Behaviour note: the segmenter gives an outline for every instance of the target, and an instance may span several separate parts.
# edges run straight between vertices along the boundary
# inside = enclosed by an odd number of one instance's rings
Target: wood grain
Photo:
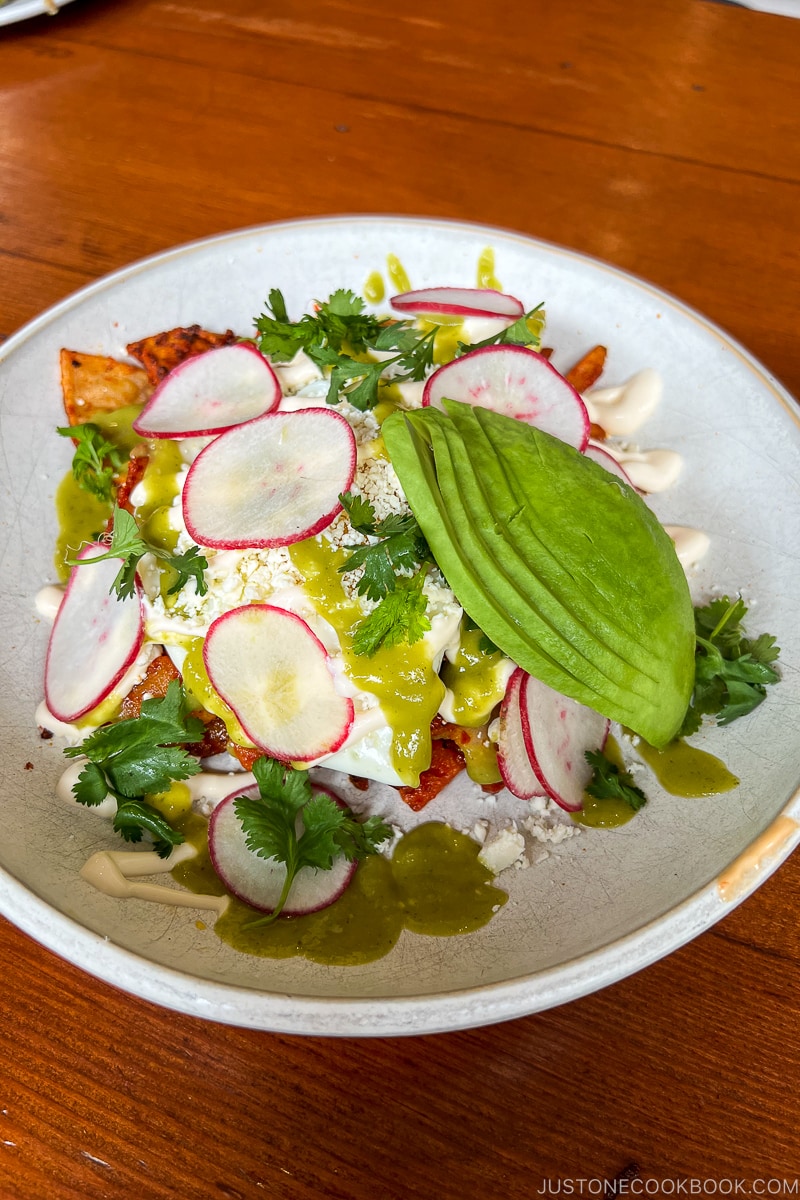
[[[796,393],[800,393],[798,202],[800,194],[799,22],[702,0],[664,0],[656,5],[604,0],[521,5],[502,13],[476,1],[377,8],[363,0],[286,0],[279,8],[252,1],[77,0],[58,15],[0,29],[0,338],[91,279],[165,247],[240,226],[321,213],[370,211],[454,217],[511,227],[609,260],[668,289],[732,332]],[[405,1039],[301,1039],[220,1026],[158,1009],[86,976],[0,921],[0,1200],[333,1198],[371,1200],[536,1196],[548,1180],[609,1179],[636,1163],[642,1180],[796,1178],[800,1172],[798,1140],[800,1057],[800,860],[796,855],[750,899],[697,941],[628,980],[559,1009],[486,1029]]]

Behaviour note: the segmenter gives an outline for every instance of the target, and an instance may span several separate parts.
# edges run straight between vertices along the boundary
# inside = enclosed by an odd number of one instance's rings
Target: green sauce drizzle
[[[498,649],[488,653],[480,646],[485,637],[478,628],[469,628],[462,622],[459,647],[452,662],[446,658],[443,664],[441,675],[446,687],[453,693],[452,711],[457,724],[472,728],[480,727],[489,720],[495,707],[502,699],[505,692],[505,677],[502,669],[504,657]]]
[[[59,527],[54,557],[54,563],[57,576],[61,581],[66,581],[71,569],[66,564],[67,560],[75,557],[82,545],[95,540],[104,531],[112,513],[112,505],[96,498],[81,487],[70,472],[61,482],[56,492],[55,503]]]
[[[689,744],[680,738],[657,750],[640,738],[636,744],[636,751],[652,770],[662,788],[670,794],[684,798],[700,798],[726,792],[738,786],[739,781],[718,758]],[[585,794],[582,811],[572,814],[572,818],[576,823],[597,828],[611,828],[625,824],[636,815],[635,811],[622,801],[611,798],[598,798]],[[604,752],[609,759],[623,770],[624,764],[621,751],[614,737],[609,737]]]
[[[244,953],[275,958],[301,956],[325,965],[355,965],[373,961],[386,955],[396,943],[404,928],[421,935],[442,936],[470,933],[488,923],[495,911],[507,901],[507,895],[492,884],[493,876],[477,859],[481,848],[469,838],[439,823],[427,823],[412,830],[400,840],[390,861],[376,855],[360,864],[347,890],[331,907],[296,918],[281,918],[270,925],[246,929],[256,914],[252,908],[234,899],[213,928],[224,942]]]
[[[385,287],[382,275],[377,271],[373,271],[368,277],[364,285],[363,292],[365,299],[371,303],[378,304],[385,298]]]
[[[173,551],[177,543],[177,532],[169,527],[169,509],[179,490],[178,474],[183,464],[178,443],[169,439],[153,439],[147,443],[148,451],[148,464],[141,482],[144,498],[134,512],[143,535],[148,541],[162,549]]]
[[[133,430],[133,422],[143,409],[141,404],[125,406],[105,412],[97,412],[91,419],[91,423],[99,427],[108,441],[128,453],[137,445],[142,442],[142,438]]]
[[[478,260],[477,277],[477,286],[502,292],[502,286],[495,275],[495,254],[493,248],[487,247],[481,253]]]
[[[685,798],[705,797],[733,790],[739,785],[739,779],[732,774],[720,759],[679,739],[670,743],[662,749],[656,749],[641,739],[636,745],[636,751],[652,770],[661,786],[670,794]]]
[[[320,538],[310,538],[289,547],[292,560],[305,579],[305,589],[315,605],[337,632],[349,675],[357,687],[376,696],[392,732],[392,763],[400,778],[411,786],[418,786],[420,772],[429,766],[431,753],[430,724],[440,705],[445,693],[444,685],[433,669],[430,647],[425,640],[380,650],[371,656],[357,655],[351,650],[355,629],[364,616],[359,605],[345,594],[338,568],[347,558],[346,551],[336,549]]]
[[[598,798],[584,793],[582,810],[571,814],[572,820],[577,824],[595,828],[614,828],[624,825],[637,815],[636,811],[624,801],[611,797]],[[623,772],[626,768],[621,749],[613,735],[608,735],[604,749],[605,756]]]
[[[387,256],[387,271],[390,282],[396,294],[412,290],[408,275],[399,259],[393,253]]]
[[[54,560],[57,577],[62,581],[67,580],[70,569],[66,564],[67,559],[75,557],[81,546],[96,539],[105,529],[113,511],[112,503],[99,500],[81,487],[70,470],[57,489],[55,503],[59,527]],[[94,415],[91,423],[97,425],[108,440],[127,453],[141,440],[132,428],[133,421],[141,411],[142,405],[133,405],[107,412],[100,412]]]

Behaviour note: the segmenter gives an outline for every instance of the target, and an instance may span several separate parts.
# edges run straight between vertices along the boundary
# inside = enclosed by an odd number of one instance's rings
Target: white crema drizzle
[[[100,851],[90,857],[79,872],[81,877],[105,895],[122,899],[134,898],[168,905],[214,911],[220,915],[230,902],[228,896],[213,896],[175,889],[165,885],[141,881],[140,877],[168,873],[177,865],[196,856],[196,850],[190,845],[184,844],[175,848],[167,858],[162,858],[154,851]]]
[[[611,437],[626,437],[636,432],[654,412],[662,398],[663,384],[660,375],[653,368],[644,368],[621,385],[590,389],[583,397],[591,421],[600,426]],[[596,443],[619,463],[634,487],[647,494],[658,494],[671,488],[679,477],[683,464],[682,457],[673,450],[663,449],[645,450],[625,447],[606,441]],[[711,541],[705,532],[689,527],[668,525],[664,528],[673,541],[679,561],[685,569],[695,566],[707,552]]]

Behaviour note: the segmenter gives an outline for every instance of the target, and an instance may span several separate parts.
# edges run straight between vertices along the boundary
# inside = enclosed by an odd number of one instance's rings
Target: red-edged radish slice
[[[98,705],[109,695],[139,654],[144,639],[144,623],[141,599],[138,591],[131,597],[122,600],[109,591],[124,559],[116,558],[74,567],[52,629],[45,664],[45,698],[48,709],[59,721],[71,723]],[[77,557],[82,561],[108,552],[108,545],[95,543],[83,548]]]
[[[133,424],[134,430],[142,436],[154,438],[172,438],[214,435],[276,409],[282,397],[280,384],[270,365],[256,347],[245,342],[213,349],[187,359],[174,368],[161,382]]]
[[[392,297],[389,304],[396,310],[414,315],[439,314],[473,317],[506,318],[513,321],[523,316],[525,311],[523,304],[517,298],[492,289],[481,289],[446,287],[437,287],[406,292]]]
[[[509,345],[478,348],[438,368],[427,380],[423,394],[422,405],[442,408],[442,399],[449,399],[487,408],[498,413],[521,420],[557,437],[580,450],[584,450],[589,440],[590,422],[585,404],[577,392],[541,354],[522,346]]]
[[[344,743],[354,720],[353,701],[337,693],[325,648],[304,620],[291,612],[273,606],[251,604],[224,613],[212,623],[204,641],[203,656],[211,684],[233,710],[250,739],[270,756],[285,761],[311,761],[334,752]]]
[[[258,788],[252,786],[230,794],[216,807],[209,821],[208,844],[212,865],[229,892],[253,908],[268,913],[274,910],[281,895],[286,876],[286,866],[273,858],[263,858],[248,848],[244,831],[235,811],[235,800],[240,796],[259,796]],[[287,916],[297,916],[317,911],[330,905],[346,890],[358,864],[341,856],[334,859],[330,870],[319,870],[303,867],[294,878],[281,914]],[[314,784],[312,792],[328,794],[340,807],[346,807],[343,801],[327,789]],[[295,825],[299,835],[303,829],[301,815]]]
[[[585,449],[584,454],[631,487],[636,490],[629,476],[619,462],[606,450],[594,442],[590,442]]]
[[[263,548],[286,545],[305,539],[325,529],[341,510],[339,495],[349,489],[355,473],[357,453],[353,430],[343,417],[329,409],[312,408],[291,412],[274,412],[223,433],[202,450],[188,471],[182,495],[184,521],[190,536],[200,545],[219,549]]]
[[[547,794],[530,763],[523,735],[520,705],[520,691],[527,674],[520,668],[516,668],[510,677],[500,709],[497,750],[498,765],[503,781],[510,792],[519,798],[526,799]]]
[[[589,708],[555,691],[528,674],[522,682],[520,690],[520,711],[523,736],[530,763],[546,794],[568,812],[582,809],[584,790],[594,773],[585,758],[585,751],[602,749],[607,739],[610,721]]]

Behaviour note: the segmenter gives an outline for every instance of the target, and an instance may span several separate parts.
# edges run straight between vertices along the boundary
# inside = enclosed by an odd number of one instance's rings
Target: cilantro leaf
[[[762,634],[752,641],[746,635],[742,623],[748,610],[740,596],[733,601],[725,595],[695,609],[696,638],[695,683],[692,700],[679,735],[686,736],[698,730],[704,716],[715,716],[719,725],[725,725],[753,711],[765,699],[767,686],[778,681],[780,676],[772,665],[777,661],[780,652],[772,635]]]
[[[340,805],[326,793],[314,791],[306,771],[296,770],[273,759],[261,757],[254,764],[252,769],[259,787],[259,797],[239,796],[234,801],[234,809],[243,829],[247,847],[259,857],[275,859],[286,866],[286,878],[276,907],[271,913],[250,923],[248,927],[264,925],[277,918],[284,906],[297,873],[305,867],[322,870],[330,870],[334,860],[342,854],[351,861],[377,852],[378,847],[392,835],[389,828],[379,817],[360,824],[349,809]]]
[[[111,502],[113,498],[114,476],[124,466],[127,456],[121,449],[105,438],[101,429],[97,424],[89,422],[67,427],[57,427],[58,434],[75,440],[77,444],[73,455],[72,470],[74,478],[81,487],[99,500]]]
[[[371,362],[358,361],[344,354],[340,354],[331,370],[329,381],[329,387],[326,399],[328,404],[335,404],[339,402],[341,395],[345,396],[349,403],[361,411],[365,411],[375,407],[378,401],[378,390],[384,370],[387,364],[383,361]]]
[[[328,404],[337,404],[343,395],[357,409],[364,411],[375,407],[387,368],[392,368],[392,379],[399,381],[409,379],[422,380],[433,365],[433,348],[436,330],[420,331],[409,321],[380,318],[368,312],[362,299],[349,290],[338,289],[324,302],[316,302],[314,314],[305,314],[296,322],[289,321],[283,294],[273,288],[265,305],[265,311],[256,321],[257,343],[261,351],[279,362],[290,361],[300,349],[323,371],[329,371]],[[374,361],[369,353],[397,351],[391,358]]]
[[[150,546],[150,551],[165,562],[176,574],[176,579],[168,589],[166,594],[170,595],[179,591],[193,578],[198,596],[205,595],[207,588],[204,573],[209,564],[197,545],[192,545],[184,552],[180,554],[170,553]]]
[[[374,507],[369,500],[359,494],[347,491],[338,498],[344,507],[353,528],[359,532],[369,534],[374,532],[376,519]]]
[[[73,786],[73,793],[78,802],[90,807],[95,807],[99,805],[107,798],[109,790],[108,782],[102,768],[95,763],[90,761],[84,767],[80,773],[76,782]],[[77,753],[77,748],[73,748],[73,753]]]
[[[364,301],[353,293],[342,289],[335,291],[326,302],[317,302],[315,314],[304,314],[298,322],[289,321],[284,297],[278,289],[272,289],[265,306],[266,310],[256,321],[256,328],[260,336],[256,340],[261,351],[278,361],[290,361],[300,349],[321,367],[332,365],[330,352],[337,356],[347,347],[350,352],[366,349],[368,340],[378,335],[382,324],[379,318],[365,312]]]
[[[780,654],[780,649],[776,644],[776,637],[765,633],[760,635],[753,641],[746,638],[742,639],[741,647],[744,652],[750,655],[751,659],[762,664],[769,664],[777,661]]]
[[[422,588],[426,572],[420,571],[413,578],[396,578],[394,590],[387,592],[378,605],[358,626],[353,641],[353,649],[356,654],[371,656],[380,648],[390,648],[404,642],[412,644],[420,640],[432,626],[426,614],[427,600]]]
[[[432,560],[429,549],[415,517],[411,514],[391,514],[379,521],[375,518],[374,509],[368,500],[349,492],[339,498],[355,530],[379,540],[366,545],[346,547],[351,552],[338,571],[345,574],[363,567],[363,574],[357,585],[358,594],[373,600],[380,600],[396,589],[398,572],[413,571],[423,563]]]
[[[124,560],[112,584],[112,589],[121,600],[134,595],[136,588],[136,575],[140,559],[150,552],[176,574],[176,578],[169,588],[167,594],[172,594],[180,590],[190,579],[194,579],[197,595],[205,595],[207,588],[204,573],[208,566],[207,560],[195,544],[181,554],[172,553],[147,541],[142,537],[135,518],[125,509],[115,505],[113,513],[113,522],[107,552],[90,557],[68,560],[70,566],[84,566],[107,559],[120,558]]]
[[[425,332],[421,332],[406,322],[392,322],[384,327],[376,339],[370,345],[371,349],[378,351],[399,350],[397,356],[384,362],[384,367],[394,366],[393,381],[400,382],[411,379],[417,381],[423,380],[434,365],[435,341],[440,326],[435,326]]]
[[[253,799],[246,796],[238,797],[235,802],[235,808],[245,830],[247,846],[261,857],[271,857],[283,862],[287,861],[295,841],[294,825],[298,814],[311,797],[311,785],[307,772],[295,770],[272,758],[262,757],[255,761],[252,769],[259,787],[260,797]]]
[[[645,794],[635,783],[631,775],[614,764],[600,751],[587,751],[584,756],[594,772],[592,779],[585,790],[590,795],[599,799],[617,799],[627,804],[634,812],[638,812],[647,801]]]
[[[172,680],[164,697],[143,700],[139,716],[100,727],[79,745],[63,750],[67,757],[86,756],[88,760],[72,789],[78,803],[97,807],[109,794],[117,799],[118,808],[113,827],[127,840],[139,841],[144,829],[153,835],[159,854],[168,854],[170,847],[183,840],[182,835],[171,828],[155,809],[146,803],[146,795],[166,791],[172,782],[189,778],[201,769],[198,760],[183,748],[183,744],[202,740],[203,722],[188,713],[186,698],[177,680]]]
[[[161,858],[167,857],[173,848],[183,842],[183,835],[178,831],[173,829],[162,815],[154,808],[143,801],[127,800],[120,802],[113,820],[113,828],[128,842],[137,843],[141,841],[144,832],[148,832],[152,837],[154,848]]]

